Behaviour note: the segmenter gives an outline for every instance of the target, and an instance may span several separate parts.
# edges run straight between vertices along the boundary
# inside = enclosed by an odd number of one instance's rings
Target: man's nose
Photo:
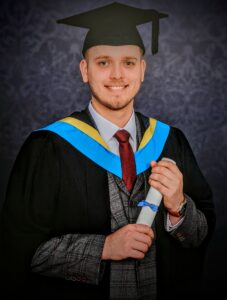
[[[114,64],[113,64],[111,68],[111,72],[110,77],[116,79],[122,78],[123,77],[123,73],[122,66],[120,64],[116,63]]]

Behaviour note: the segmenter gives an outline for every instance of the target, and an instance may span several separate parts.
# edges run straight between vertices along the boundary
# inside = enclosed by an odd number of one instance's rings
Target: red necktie
[[[133,187],[136,177],[136,171],[134,155],[132,148],[129,142],[129,133],[125,130],[118,130],[114,136],[118,141],[119,143],[119,152],[121,160],[122,170],[123,180],[128,190],[131,191]]]

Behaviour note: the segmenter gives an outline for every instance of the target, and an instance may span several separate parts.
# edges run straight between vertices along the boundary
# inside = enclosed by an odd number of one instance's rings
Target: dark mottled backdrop
[[[136,101],[137,110],[181,128],[189,139],[200,166],[213,190],[218,220],[215,234],[210,246],[207,258],[205,280],[209,294],[227,296],[226,288],[227,282],[227,224],[226,220],[227,204],[227,117],[227,10],[226,1],[204,0],[191,1],[169,0],[155,0],[125,1],[120,2],[144,8],[154,8],[169,14],[169,18],[161,20],[160,52],[154,57],[150,55],[150,36],[151,24],[140,26],[138,30],[142,33],[147,51],[146,57],[148,64],[146,79]],[[82,82],[78,69],[78,64],[81,58],[81,46],[86,30],[56,24],[55,20],[61,18],[107,4],[112,1],[73,0],[39,1],[31,0],[11,1],[1,1],[0,8],[0,133],[0,195],[3,203],[4,195],[9,173],[18,150],[29,133],[34,129],[84,107],[89,102],[89,91]]]

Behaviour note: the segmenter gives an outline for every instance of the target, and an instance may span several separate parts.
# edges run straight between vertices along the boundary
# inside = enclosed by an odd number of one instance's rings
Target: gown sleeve
[[[179,149],[171,152],[173,156],[177,157],[177,163],[183,175],[183,183],[184,185],[183,190],[187,200],[187,206],[183,222],[174,230],[169,233],[176,239],[179,240],[184,247],[197,246],[208,241],[213,233],[215,225],[215,213],[212,192],[210,187],[201,171],[188,141],[182,131],[174,127],[171,134],[173,134],[175,138],[173,143],[170,148],[173,149]]]
[[[47,131],[36,131],[29,136],[22,147],[15,161],[10,177],[7,189],[6,197],[1,215],[0,238],[0,278],[4,289],[7,293],[14,285],[14,291],[18,290],[23,295],[30,282],[32,285],[39,275],[45,275],[45,277],[55,277],[67,279],[67,282],[74,281],[98,285],[104,272],[105,267],[105,263],[101,261],[101,256],[105,238],[105,235],[92,233],[74,233],[74,231],[67,232],[66,228],[62,234],[56,226],[56,212],[59,211],[59,198],[61,186],[67,186],[68,180],[61,168],[62,162],[59,147],[61,145],[53,134]],[[71,164],[70,157],[67,162]]]
[[[51,229],[53,225],[53,214],[55,210],[55,199],[57,195],[59,182],[59,167],[54,144],[50,138],[48,132],[40,132],[39,131],[31,134],[27,139],[21,149],[17,157],[12,170],[7,188],[6,197],[1,214],[0,239],[0,254],[1,278],[6,285],[14,282],[21,286],[30,270],[31,259],[39,245],[51,236]]]

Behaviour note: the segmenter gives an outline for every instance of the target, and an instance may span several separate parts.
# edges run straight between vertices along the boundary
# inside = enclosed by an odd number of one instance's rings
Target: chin
[[[115,95],[107,93],[102,93],[102,95],[103,96],[99,96],[99,94],[101,95],[101,93],[97,93],[96,94],[94,90],[92,90],[92,95],[94,100],[102,106],[106,108],[114,111],[118,111],[123,109],[130,105],[131,102],[133,102],[134,97],[129,97],[129,95],[122,95],[118,94]],[[107,99],[109,100],[106,100]]]
[[[130,99],[132,100],[124,101],[125,102],[118,100],[117,102],[107,103],[106,102],[106,107],[107,107],[112,110],[119,111],[117,110],[121,110],[125,108],[130,105],[130,103],[134,100]]]

